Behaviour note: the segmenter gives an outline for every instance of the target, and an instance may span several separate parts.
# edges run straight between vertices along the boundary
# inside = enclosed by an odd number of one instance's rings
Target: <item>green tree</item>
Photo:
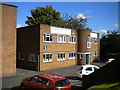
[[[36,9],[33,9],[30,11],[32,16],[31,17],[27,16],[28,21],[27,19],[26,22],[26,24],[30,25],[41,24],[39,23],[44,24],[53,25],[57,25],[55,24],[61,19],[60,14],[60,13],[55,10],[52,6],[48,6],[44,7],[36,7]]]
[[[101,38],[101,42],[100,45],[101,43],[101,48],[100,53],[101,51],[101,57],[102,59],[106,59],[111,57],[115,57],[119,55],[120,55],[120,33],[119,35],[118,31],[114,31],[116,30],[109,32],[109,33]]]
[[[74,15],[73,17],[67,14],[64,14],[61,18],[60,13],[61,12],[57,12],[52,6],[48,6],[44,7],[36,7],[36,9],[33,9],[30,11],[32,16],[30,17],[27,16],[26,24],[31,25],[40,24],[44,24],[60,27],[69,28],[73,28],[79,30],[77,29],[82,29],[86,28],[88,29],[90,28],[86,27],[87,25],[87,19],[81,19],[83,18],[77,19],[76,15],[75,17]]]

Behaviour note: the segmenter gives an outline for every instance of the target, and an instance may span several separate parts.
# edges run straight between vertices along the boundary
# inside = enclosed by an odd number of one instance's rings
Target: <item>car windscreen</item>
[[[79,69],[80,70],[84,69],[83,68],[82,65]]]
[[[70,83],[67,79],[63,79],[63,80],[56,81],[55,84],[56,87],[64,87],[69,85]]]

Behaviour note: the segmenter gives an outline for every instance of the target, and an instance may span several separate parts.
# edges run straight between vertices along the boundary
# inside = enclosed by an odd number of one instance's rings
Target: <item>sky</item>
[[[116,30],[118,27],[119,26],[118,21],[118,2],[6,2],[4,3],[13,5],[18,6],[17,17],[17,27],[23,27],[28,25],[26,24],[25,23],[26,19],[27,20],[26,16],[31,16],[30,10],[32,9],[36,9],[34,8],[38,6],[45,7],[47,5],[52,5],[54,8],[55,9],[61,13],[61,15],[62,15],[66,13],[73,16],[78,15],[78,17],[87,18],[88,20],[87,19],[87,24],[90,29],[92,29],[93,32],[96,32],[107,33],[107,31],[109,31]]]

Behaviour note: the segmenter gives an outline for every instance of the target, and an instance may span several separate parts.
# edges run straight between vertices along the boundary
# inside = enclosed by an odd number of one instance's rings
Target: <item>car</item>
[[[81,65],[77,72],[78,77],[81,78],[84,76],[82,75],[88,75],[99,69],[101,67],[99,67],[95,65]]]
[[[113,61],[114,60],[116,60],[114,58],[110,58],[105,62],[108,63],[109,63]]]
[[[70,90],[71,90],[71,88],[72,84],[68,81],[68,79],[62,76],[50,73],[46,73],[48,74],[42,74],[36,75],[29,77],[23,79],[21,83],[21,87],[23,90],[27,90],[25,89],[30,90],[36,89],[35,90],[37,89],[38,90],[44,89],[42,90],[67,90],[65,89]]]

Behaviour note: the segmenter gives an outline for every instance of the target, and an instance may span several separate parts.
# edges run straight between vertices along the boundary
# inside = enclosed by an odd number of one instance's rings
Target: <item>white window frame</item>
[[[66,57],[66,53],[58,53],[57,61],[62,61],[66,60],[65,57]],[[60,56],[61,58],[59,58]],[[61,56],[62,56],[63,57],[61,57]]]
[[[52,53],[44,53],[43,56],[43,62],[53,62],[52,57]],[[50,58],[47,58],[47,54],[48,56]],[[45,59],[44,57],[45,54]]]
[[[76,36],[70,36],[69,39],[69,43],[76,43]]]
[[[18,52],[18,60],[24,60],[25,58],[25,53],[23,52]]]
[[[74,52],[70,52],[69,55],[69,59],[76,59],[76,53]]]
[[[94,38],[94,44],[98,44],[98,38]]]
[[[53,40],[53,36],[50,34],[43,34],[43,42],[48,42],[52,42]],[[47,39],[45,38],[49,38],[49,40],[47,41]],[[52,40],[51,41],[51,39],[52,39]]]
[[[32,62],[36,62],[37,60],[36,61],[37,55],[36,53],[29,53],[28,56],[28,61]]]
[[[94,56],[98,56],[98,51],[94,51]]]
[[[83,54],[79,54],[79,59],[83,59]]]
[[[91,37],[88,36],[87,39],[87,48],[91,48]]]
[[[57,42],[66,43],[66,36],[64,35],[58,35],[57,38]]]

